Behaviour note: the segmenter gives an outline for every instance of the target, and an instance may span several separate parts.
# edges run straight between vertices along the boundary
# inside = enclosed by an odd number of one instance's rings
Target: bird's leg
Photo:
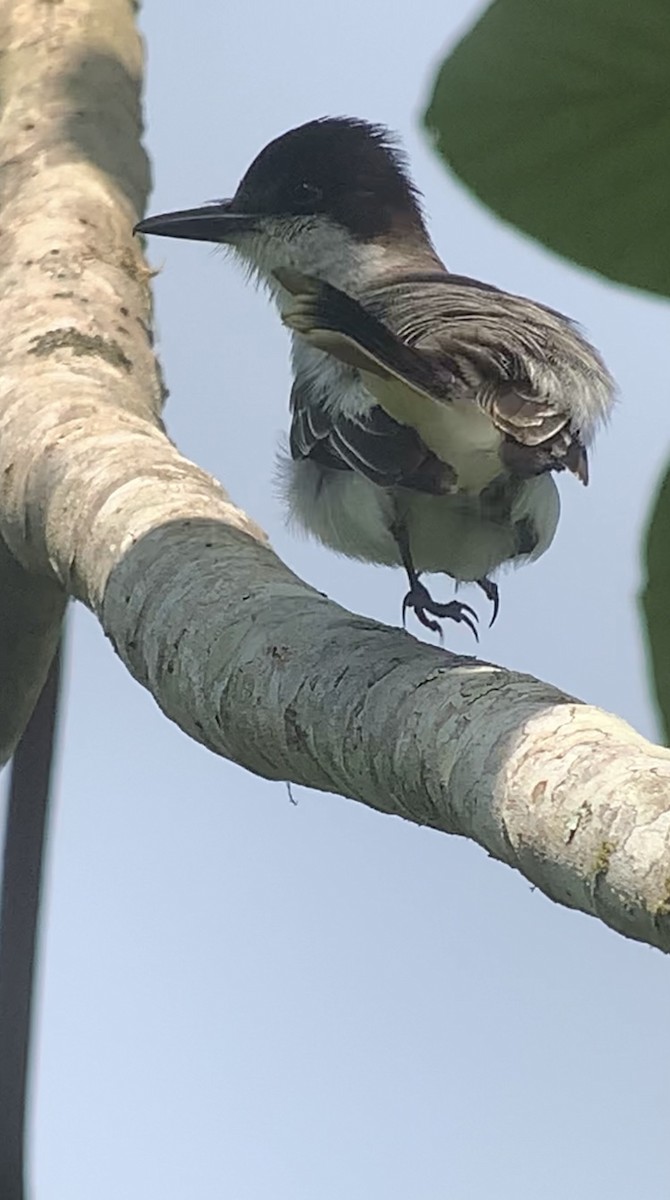
[[[476,581],[478,585],[493,605],[493,613],[488,627],[492,627],[498,615],[499,609],[499,589],[497,584],[486,577],[484,577]]]
[[[458,623],[465,623],[472,631],[477,641],[478,635],[476,624],[479,615],[468,605],[455,600],[445,604],[440,604],[433,600],[426,586],[420,581],[419,574],[415,569],[410,550],[406,527],[398,519],[392,529],[410,585],[409,591],[404,598],[402,606],[403,626],[405,622],[407,609],[411,607],[421,625],[442,636],[442,630],[438,620],[432,620],[428,614],[441,619],[451,619]]]

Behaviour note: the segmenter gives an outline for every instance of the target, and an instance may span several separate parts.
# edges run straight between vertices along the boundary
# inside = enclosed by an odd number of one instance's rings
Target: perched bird
[[[322,118],[293,129],[269,143],[249,166],[232,199],[148,218],[136,225],[139,232],[225,244],[268,289],[292,336],[291,451],[282,464],[283,487],[292,521],[340,554],[374,563],[404,566],[410,583],[402,614],[410,607],[424,626],[439,631],[438,617],[466,622],[476,635],[476,612],[463,602],[436,603],[419,576],[428,571],[479,584],[498,612],[498,586],[490,577],[501,564],[539,557],[553,541],[559,515],[559,499],[552,473],[566,469],[588,482],[587,445],[613,403],[613,382],[599,355],[569,319],[546,306],[448,271],[433,247],[405,158],[385,128],[352,118]]]

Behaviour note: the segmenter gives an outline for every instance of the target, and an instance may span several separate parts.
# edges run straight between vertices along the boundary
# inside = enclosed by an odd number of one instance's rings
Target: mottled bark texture
[[[160,409],[160,387],[146,331],[150,322],[148,274],[139,249],[129,235],[133,217],[144,205],[149,182],[147,161],[139,143],[141,48],[129,0],[0,0],[0,379],[0,402],[5,411],[29,398],[35,409],[48,414],[50,401],[59,403],[53,418],[75,420],[80,397],[154,417]],[[19,517],[24,526],[20,562],[0,543],[0,762],[10,757],[42,687],[57,644],[67,595],[47,563],[28,548],[42,537],[39,526],[46,512],[42,497],[37,528],[31,529],[27,512]],[[33,431],[26,408],[25,445],[32,441]],[[48,465],[44,462],[41,489],[48,489]]]
[[[181,457],[159,427],[160,386],[149,343],[148,275],[130,227],[146,191],[146,166],[136,144],[139,46],[126,32],[129,10],[124,0],[106,0],[94,22],[83,16],[47,70],[33,29],[9,54],[23,56],[21,92],[6,118],[15,128],[2,234],[4,355],[0,400],[0,532],[25,571],[26,587],[76,596],[93,610],[131,673],[150,690],[165,713],[197,740],[259,774],[333,791],[433,828],[473,838],[559,902],[593,914],[629,937],[670,949],[670,752],[653,747],[618,719],[566,697],[542,682],[418,643],[405,633],[350,615],[302,583],[275,557],[258,528],[234,506],[214,480]],[[7,4],[17,29],[22,11],[44,9],[43,27],[97,6],[65,1],[59,5]],[[73,96],[87,96],[100,80],[100,104],[73,106]]]

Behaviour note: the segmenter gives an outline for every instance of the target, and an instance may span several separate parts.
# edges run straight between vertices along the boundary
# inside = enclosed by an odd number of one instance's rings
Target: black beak
[[[258,218],[252,215],[231,211],[232,200],[225,200],[195,208],[151,216],[137,223],[132,232],[216,243],[225,243],[233,240],[236,234],[252,232],[257,226]]]

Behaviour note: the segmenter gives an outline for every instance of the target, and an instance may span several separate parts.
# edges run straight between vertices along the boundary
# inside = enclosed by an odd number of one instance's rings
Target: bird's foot
[[[484,577],[476,581],[478,585],[493,605],[493,613],[488,627],[492,627],[498,615],[500,602],[499,597],[499,589],[497,584],[486,577]]]
[[[422,625],[432,631],[438,633],[442,638],[442,629],[438,620],[432,620],[431,617],[453,620],[458,623],[465,623],[471,630],[477,641],[479,640],[476,624],[479,618],[477,613],[469,605],[455,600],[445,604],[439,604],[433,600],[427,588],[418,579],[412,585],[403,601],[402,612],[404,625],[407,610],[411,608]]]

